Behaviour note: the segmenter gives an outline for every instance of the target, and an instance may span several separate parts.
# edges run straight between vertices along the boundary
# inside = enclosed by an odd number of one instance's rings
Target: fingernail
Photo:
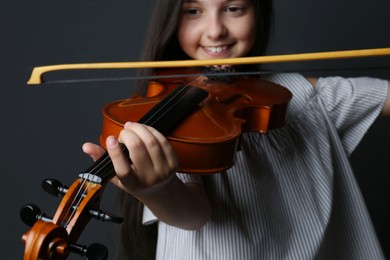
[[[129,127],[132,123],[129,121],[125,123],[124,127]]]
[[[106,140],[107,147],[108,146],[112,147],[115,146],[117,143],[117,139],[115,137],[111,136],[109,136]]]

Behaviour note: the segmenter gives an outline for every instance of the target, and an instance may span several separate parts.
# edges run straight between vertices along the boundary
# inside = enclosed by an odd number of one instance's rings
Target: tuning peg
[[[23,206],[20,211],[20,216],[23,222],[30,227],[33,226],[36,221],[40,219],[46,222],[50,222],[53,220],[44,214],[41,214],[39,207],[34,204],[28,204],[24,206]]]
[[[108,257],[108,249],[103,245],[96,243],[94,243],[88,247],[80,245],[74,244],[70,244],[69,247],[71,251],[78,254],[82,256],[86,256],[88,260],[106,260]]]
[[[118,216],[116,216],[110,213],[107,213],[101,210],[90,209],[89,212],[90,216],[98,220],[106,221],[111,222],[113,222],[119,224],[123,223],[123,218]]]
[[[41,185],[44,190],[50,194],[59,197],[57,196],[63,195],[68,191],[68,187],[64,186],[63,186],[61,182],[55,179],[44,179],[46,180],[42,181]]]

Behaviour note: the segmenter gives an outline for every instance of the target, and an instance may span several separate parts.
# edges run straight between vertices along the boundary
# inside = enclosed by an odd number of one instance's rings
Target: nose
[[[222,38],[226,35],[228,31],[223,19],[220,15],[216,14],[214,14],[210,16],[208,23],[206,27],[207,32],[207,37],[210,39],[214,40]]]

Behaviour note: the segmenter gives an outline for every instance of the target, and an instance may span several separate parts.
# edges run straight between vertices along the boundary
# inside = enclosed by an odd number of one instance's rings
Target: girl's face
[[[178,30],[178,39],[181,47],[186,54],[194,59],[205,59],[228,58],[240,57],[244,56],[252,49],[255,38],[255,14],[253,6],[250,0],[183,0],[180,22]]]

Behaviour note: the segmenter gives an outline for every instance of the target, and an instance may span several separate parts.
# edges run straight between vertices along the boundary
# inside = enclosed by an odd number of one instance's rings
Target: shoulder
[[[264,77],[264,79],[277,83],[287,88],[292,92],[294,97],[290,104],[290,108],[293,113],[298,113],[303,110],[305,110],[306,104],[316,98],[320,98],[324,103],[328,111],[339,111],[349,107],[355,109],[359,107],[364,110],[365,108],[369,109],[373,107],[379,107],[383,114],[390,115],[390,98],[387,98],[390,94],[388,90],[389,86],[389,81],[375,78],[365,77],[346,78],[335,76],[331,77],[311,78],[307,78],[297,73],[278,73],[276,74],[270,74]]]
[[[319,96],[323,99],[325,103],[337,105],[342,102],[355,103],[355,104],[362,103],[370,103],[373,105],[383,106],[387,98],[388,92],[388,83],[385,81],[380,79],[368,77],[363,77],[345,78],[336,76],[334,77],[330,77],[320,78],[315,81],[315,89]]]

